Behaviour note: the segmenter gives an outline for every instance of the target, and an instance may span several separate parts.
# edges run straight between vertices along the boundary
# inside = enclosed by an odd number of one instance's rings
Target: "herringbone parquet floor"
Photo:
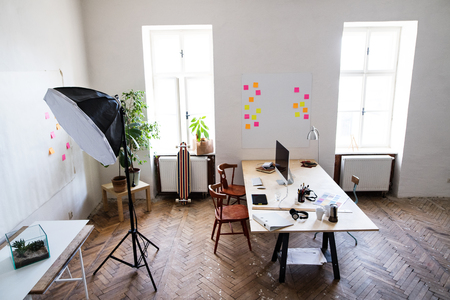
[[[320,266],[291,266],[287,268],[286,283],[280,284],[278,280],[279,264],[271,262],[271,256],[276,240],[276,234],[251,234],[253,251],[249,252],[244,236],[222,236],[219,245],[217,255],[212,254],[214,243],[210,238],[213,222],[213,208],[210,198],[193,200],[191,204],[183,206],[171,200],[160,199],[153,205],[151,213],[145,213],[145,202],[137,200],[137,213],[139,220],[139,230],[160,248],[159,252],[150,246],[147,258],[158,289],[156,293],[144,267],[137,270],[110,259],[94,277],[93,272],[126,233],[129,227],[129,215],[125,215],[125,222],[119,223],[114,200],[110,204],[110,211],[106,214],[100,208],[90,216],[90,223],[96,227],[82,248],[87,277],[90,299],[318,299],[450,299],[450,229],[450,198],[426,199],[409,199],[383,198],[378,194],[361,194],[359,205],[381,230],[377,232],[354,232],[359,242],[355,248],[353,239],[345,233],[337,233],[336,238],[341,276],[341,281],[334,280],[331,263]],[[55,283],[44,296],[32,297],[39,299],[84,299],[84,290],[81,283]],[[291,234],[290,247],[321,247],[321,237],[314,241],[313,234]],[[126,241],[115,255],[132,262],[130,243]],[[80,276],[79,262],[77,257],[70,264],[73,276]]]

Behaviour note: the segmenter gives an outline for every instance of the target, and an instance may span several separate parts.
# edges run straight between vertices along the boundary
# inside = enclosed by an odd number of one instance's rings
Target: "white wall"
[[[76,0],[49,0],[45,1],[23,0],[14,1],[0,0],[0,70],[4,75],[8,72],[20,73],[62,70],[64,77],[65,86],[77,85],[82,86],[88,86],[88,81],[80,3]],[[52,197],[25,219],[18,219],[14,221],[15,226],[5,227],[0,219],[0,228],[2,233],[23,225],[28,225],[36,220],[68,219],[68,212],[72,211],[75,219],[81,219],[86,218],[101,200],[100,182],[98,178],[98,163],[81,151],[75,142],[72,146],[73,164],[76,172],[72,181],[65,185]],[[42,151],[41,147],[30,147],[29,140],[24,139],[20,132],[26,132],[33,124],[28,120],[21,118],[20,113],[16,114],[18,120],[13,124],[3,124],[7,116],[17,109],[17,103],[12,103],[10,99],[0,98],[2,106],[7,108],[0,111],[0,127],[9,126],[10,130],[15,132],[16,138],[6,145],[2,143],[0,151],[0,165],[5,166],[9,158],[8,153],[20,150],[27,156],[27,151]],[[58,171],[48,177],[39,170],[35,172],[23,172],[15,178],[15,183],[29,195],[29,201],[33,202],[33,196],[44,193],[38,188],[33,188],[38,181],[46,181],[41,189],[53,183],[58,175]],[[0,180],[0,189],[2,193],[0,200],[0,206],[3,210],[7,203],[17,202],[19,195],[11,192],[16,187],[4,186],[5,181]],[[43,102],[44,94],[28,99],[23,99],[24,109],[29,109],[35,107],[36,101]],[[18,82],[7,88],[19,92],[23,89],[27,89],[27,82]],[[1,179],[15,174],[6,168],[1,168]],[[18,169],[28,170],[27,166],[23,165],[23,161],[17,160],[14,165]]]
[[[445,129],[449,127],[450,121],[445,115],[449,110],[450,75],[449,60],[450,37],[446,32],[450,26],[450,2],[443,0],[422,1],[418,0],[370,0],[314,1],[304,0],[292,1],[250,0],[246,1],[172,0],[161,1],[151,0],[136,0],[131,2],[116,0],[81,0],[85,20],[88,55],[92,86],[110,94],[120,93],[130,88],[145,89],[141,34],[141,25],[180,25],[213,24],[216,125],[216,162],[239,162],[244,159],[269,159],[274,157],[274,150],[268,149],[255,150],[242,148],[240,127],[241,75],[247,73],[311,72],[313,76],[312,93],[311,123],[321,131],[320,163],[329,174],[333,174],[339,74],[340,46],[343,22],[372,21],[395,21],[418,20],[419,27],[402,168],[398,180],[399,184],[398,193],[399,197],[414,196],[450,196],[450,184],[446,182],[450,175],[450,140]],[[309,147],[290,149],[294,158],[317,158],[317,143],[311,142]],[[153,176],[148,164],[143,171],[144,178]],[[103,182],[108,181],[112,176],[101,170]],[[292,129],[292,138],[305,138],[297,136]],[[437,134],[431,135],[427,130],[433,130]]]

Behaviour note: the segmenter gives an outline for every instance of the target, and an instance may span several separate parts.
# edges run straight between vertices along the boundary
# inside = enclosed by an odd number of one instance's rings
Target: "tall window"
[[[164,153],[177,151],[175,147],[183,141],[191,145],[193,137],[189,129],[191,118],[205,116],[204,121],[210,129],[210,138],[214,138],[214,88],[213,67],[212,26],[143,26],[144,52],[147,87],[147,94],[151,93],[154,105],[155,119],[160,125],[160,132],[161,140],[154,143],[154,147],[158,153]]]
[[[399,47],[401,27],[358,27],[356,28],[345,28],[343,34],[341,56],[341,67],[339,88],[338,117],[336,141],[336,147],[348,147],[355,144],[362,148],[373,147],[390,147],[393,104],[395,93]]]

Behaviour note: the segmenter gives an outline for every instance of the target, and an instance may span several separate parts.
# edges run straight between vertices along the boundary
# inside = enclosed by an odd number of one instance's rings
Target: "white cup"
[[[318,207],[317,206],[316,211],[317,220],[321,221],[325,212],[324,208],[320,207]]]
[[[326,205],[323,207],[325,212],[325,217],[329,217],[330,215],[330,205],[328,205],[330,204]]]

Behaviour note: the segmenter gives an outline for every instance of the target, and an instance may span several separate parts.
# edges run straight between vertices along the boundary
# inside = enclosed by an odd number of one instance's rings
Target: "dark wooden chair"
[[[252,251],[247,222],[249,218],[248,210],[246,206],[240,204],[225,206],[224,207],[223,202],[227,197],[226,195],[219,192],[221,186],[220,182],[213,185],[209,185],[209,192],[211,196],[214,203],[215,209],[215,218],[214,225],[211,237],[213,241],[214,233],[218,224],[214,250],[214,254],[216,253],[220,235],[227,235],[244,234],[247,238],[250,251]],[[233,232],[232,222],[240,222],[242,227],[242,232]],[[228,223],[230,227],[231,232],[222,233],[221,228],[223,223]]]
[[[235,198],[237,203],[240,204],[240,199],[246,195],[245,186],[239,185],[234,184],[234,179],[235,169],[237,168],[237,164],[222,163],[218,167],[218,171],[220,178],[220,182],[222,186],[220,192],[227,195],[227,205],[230,205],[230,198]],[[232,169],[232,173],[231,182],[228,182],[226,175],[226,169]]]

